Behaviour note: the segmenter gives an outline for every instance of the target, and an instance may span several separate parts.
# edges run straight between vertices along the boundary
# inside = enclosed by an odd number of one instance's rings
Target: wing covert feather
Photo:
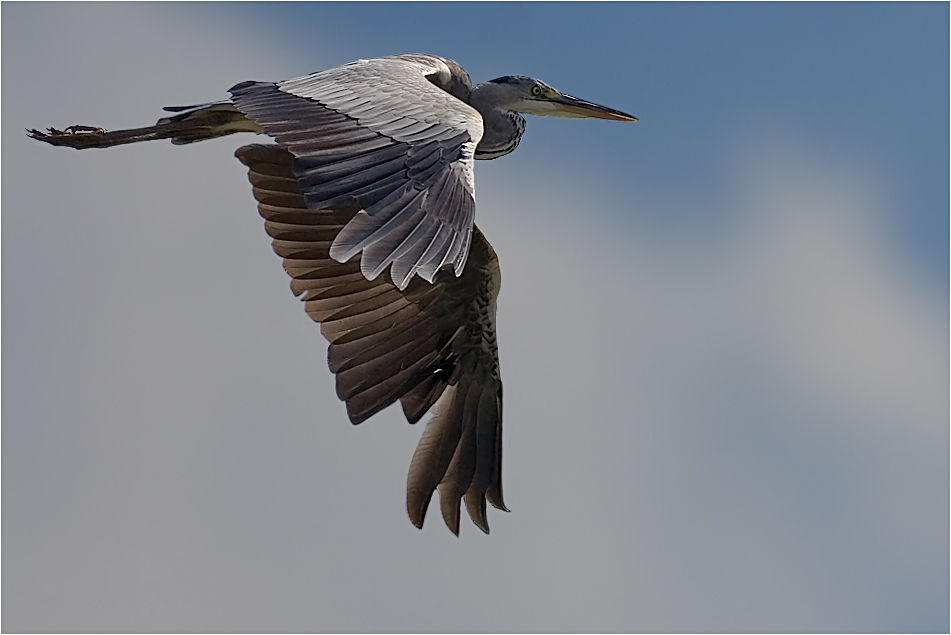
[[[337,232],[329,252],[337,262],[344,262],[361,252],[361,273],[373,280],[389,267],[396,286],[403,291],[417,274],[431,283],[442,266],[450,264],[458,277],[463,271],[471,239],[474,210],[473,154],[483,132],[481,115],[461,99],[467,98],[470,85],[467,75],[453,62],[429,56],[408,55],[360,61],[281,83],[245,82],[231,88],[234,105],[294,155],[293,170],[307,209],[330,209],[355,201],[361,212],[350,216],[343,230]]]

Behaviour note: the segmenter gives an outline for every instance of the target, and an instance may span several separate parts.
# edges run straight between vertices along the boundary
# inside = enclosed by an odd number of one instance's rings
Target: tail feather
[[[112,131],[90,126],[71,126],[63,130],[50,128],[45,132],[33,129],[27,131],[29,137],[54,145],[71,147],[76,149],[99,148],[160,139],[171,139],[173,144],[184,144],[218,137],[239,132],[264,132],[259,126],[249,119],[229,102],[219,102],[211,104],[202,105],[159,120],[154,126],[132,129]],[[171,111],[176,112],[184,109],[172,106]]]

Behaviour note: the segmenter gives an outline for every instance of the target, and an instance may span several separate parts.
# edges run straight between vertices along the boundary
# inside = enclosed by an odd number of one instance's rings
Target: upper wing
[[[458,277],[447,266],[434,274],[433,285],[414,278],[401,293],[388,274],[366,280],[356,259],[341,263],[330,257],[336,237],[360,210],[352,201],[319,212],[308,209],[292,167],[295,157],[277,146],[250,145],[240,148],[235,155],[249,168],[249,177],[275,251],[284,258],[284,267],[293,279],[290,288],[305,301],[306,312],[321,325],[322,334],[329,340],[328,363],[336,377],[337,395],[346,402],[349,418],[357,424],[399,399],[408,420],[415,424],[433,405],[435,414],[428,423],[412,459],[407,482],[407,510],[414,525],[421,527],[432,493],[438,486],[443,517],[452,531],[458,533],[460,501],[464,497],[471,519],[487,533],[486,500],[502,510],[501,470],[502,394],[495,334],[495,303],[501,281],[495,252],[475,226],[468,266]]]
[[[458,67],[432,56],[410,55],[359,61],[282,83],[245,82],[230,89],[234,105],[295,156],[293,168],[308,208],[317,210],[355,201],[360,210],[335,237],[329,255],[342,263],[361,251],[361,272],[372,280],[388,267],[398,288],[405,289],[416,272],[430,283],[443,264],[451,264],[458,276],[463,270],[471,242],[474,207],[473,155],[483,131],[480,114],[447,90],[464,93],[468,78]]]

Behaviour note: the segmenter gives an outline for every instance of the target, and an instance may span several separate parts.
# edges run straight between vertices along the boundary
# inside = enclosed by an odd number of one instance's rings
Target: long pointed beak
[[[638,121],[638,117],[611,108],[590,102],[568,95],[559,93],[550,103],[554,106],[553,111],[546,113],[550,116],[596,118],[617,121]]]

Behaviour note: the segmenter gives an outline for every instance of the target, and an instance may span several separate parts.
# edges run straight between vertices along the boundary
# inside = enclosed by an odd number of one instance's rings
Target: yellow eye
[[[532,95],[537,97],[541,95],[542,91],[540,87],[541,86],[535,85],[532,89]]]

